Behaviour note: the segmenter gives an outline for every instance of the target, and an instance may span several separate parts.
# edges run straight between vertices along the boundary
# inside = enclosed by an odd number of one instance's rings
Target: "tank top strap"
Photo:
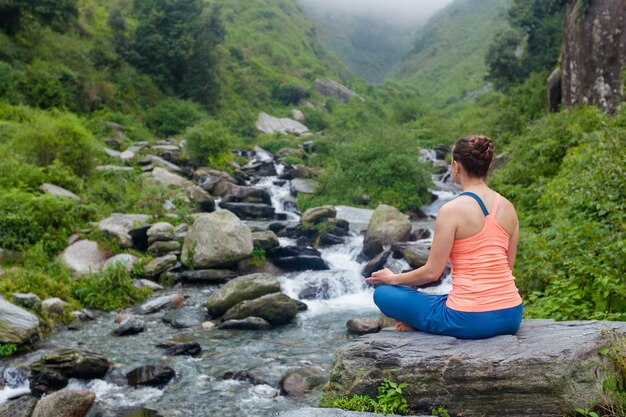
[[[471,197],[476,200],[485,216],[488,216],[489,214],[485,205],[481,198],[476,194],[472,192],[463,192],[458,196],[465,195]]]
[[[494,199],[490,212],[495,214],[497,210],[500,197],[500,195],[496,192],[495,192]]]

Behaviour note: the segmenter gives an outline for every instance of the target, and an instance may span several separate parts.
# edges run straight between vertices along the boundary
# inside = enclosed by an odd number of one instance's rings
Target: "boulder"
[[[131,316],[121,321],[118,326],[113,329],[113,334],[117,336],[125,336],[137,334],[143,332],[145,329],[145,323],[142,319]]]
[[[182,187],[184,188],[193,186],[193,183],[185,178],[166,169],[158,167],[155,167],[152,171],[152,176],[156,182],[162,184],[170,186]]]
[[[272,293],[250,300],[243,301],[228,310],[222,317],[224,321],[235,319],[244,319],[252,316],[262,318],[272,325],[281,325],[289,323],[295,316],[298,311],[298,307],[294,301],[286,295],[281,293]]]
[[[201,187],[196,185],[189,187],[186,191],[186,195],[188,199],[195,202],[199,204],[202,211],[205,212],[213,212],[216,208],[216,204],[214,199],[210,195],[210,194]]]
[[[49,194],[56,196],[64,197],[74,199],[72,200],[80,201],[80,197],[70,191],[58,186],[53,184],[45,183],[40,186],[41,190]]]
[[[271,196],[267,190],[253,187],[233,185],[228,187],[228,193],[223,197],[222,202],[225,203],[229,202],[250,203],[270,205],[272,204]]]
[[[163,255],[171,253],[176,253],[180,251],[182,245],[177,241],[174,240],[170,241],[157,241],[151,244],[148,248],[147,252],[157,255]]]
[[[135,308],[135,312],[142,315],[151,314],[161,310],[173,308],[175,309],[180,308],[183,304],[185,299],[184,295],[180,294],[172,294],[151,299],[136,307]]]
[[[330,205],[323,206],[311,208],[307,210],[302,214],[301,219],[302,223],[309,223],[316,224],[328,219],[336,217],[337,212],[335,207]]]
[[[133,267],[138,260],[137,256],[130,254],[118,254],[106,260],[104,264],[102,269],[105,269],[117,263],[122,264],[129,272]]]
[[[328,79],[316,79],[314,83],[314,87],[317,92],[321,95],[334,98],[342,102],[346,103],[352,98],[356,98],[364,102],[364,99],[356,93],[345,86],[336,81]]]
[[[97,242],[89,240],[80,240],[67,247],[63,252],[61,256],[62,263],[68,267],[72,273],[79,275],[83,275],[91,273],[97,273],[102,267],[108,257],[107,252],[101,248]]]
[[[371,260],[363,267],[361,271],[361,275],[365,277],[370,277],[373,272],[383,269],[388,259],[391,252],[387,250],[388,251],[384,251]]]
[[[174,370],[170,366],[156,365],[150,365],[144,366],[135,369],[126,374],[126,378],[129,384],[133,386],[150,386],[161,387],[167,384],[176,374]]]
[[[0,344],[12,344],[21,345],[26,344],[37,338],[39,325],[39,320],[35,315],[22,308],[15,305],[1,298],[0,299]]]
[[[302,368],[291,371],[282,378],[279,384],[281,389],[281,393],[288,396],[301,397],[318,387],[326,382],[327,375],[321,369],[313,367],[309,367],[305,368]]]
[[[97,353],[83,350],[73,349],[60,349],[53,353],[42,357],[30,365],[30,373],[29,380],[31,391],[36,396],[63,388],[67,385],[69,378],[89,379],[102,378],[106,375],[110,365],[109,361],[103,356]]]
[[[355,318],[347,321],[347,329],[350,334],[360,335],[380,332],[381,328],[380,322],[378,318]]]
[[[130,231],[137,228],[138,225],[145,225],[150,218],[150,215],[138,214],[131,214],[113,213],[112,215],[102,220],[98,224],[98,228],[115,238],[119,246],[123,248],[129,248],[133,247],[133,239],[131,238]]]
[[[37,311],[39,311],[41,307],[41,299],[37,295],[30,293],[13,293],[13,303],[22,307]]]
[[[271,159],[267,161],[253,161],[247,164],[240,169],[248,175],[256,177],[262,177],[273,176],[277,175],[275,164]]]
[[[266,251],[266,256],[271,260],[273,264],[280,268],[290,271],[315,270],[328,270],[329,267],[321,257],[321,253],[314,248],[294,246],[288,246],[284,247],[279,247],[270,249]]]
[[[407,241],[409,239],[412,227],[409,217],[405,215],[393,207],[387,205],[381,204],[376,209],[372,215],[366,233],[365,239],[378,239],[384,244]]]
[[[202,323],[206,320],[206,311],[204,308],[200,309],[196,308],[197,309],[180,309],[168,311],[162,318],[162,321],[169,324],[173,327],[178,329],[196,327],[200,327]]]
[[[155,277],[159,275],[165,271],[175,266],[177,262],[177,258],[176,255],[170,254],[164,256],[155,258],[150,261],[143,266],[143,275],[147,277]]]
[[[200,270],[196,270],[182,271],[176,275],[184,282],[194,284],[222,284],[236,277],[237,275],[234,271],[226,269],[202,269]]]
[[[65,307],[68,303],[59,298],[55,297],[54,298],[50,298],[42,301],[42,307],[45,312],[50,316],[56,316],[58,317],[64,314]]]
[[[154,224],[150,226],[146,233],[148,240],[148,244],[150,245],[155,242],[160,241],[171,241],[174,235],[174,227],[170,223],[164,222],[160,222]]]
[[[240,219],[245,220],[274,219],[275,210],[271,205],[254,203],[247,203],[225,202],[221,201],[219,205],[226,210],[230,211],[236,215]]]
[[[253,245],[256,247],[260,247],[264,249],[269,249],[281,246],[280,245],[277,234],[269,230],[268,231],[252,232]]]
[[[280,118],[274,117],[264,112],[260,112],[255,125],[256,129],[264,133],[269,134],[277,133],[301,135],[306,133],[310,133],[309,129],[304,125],[298,121],[287,118]]]
[[[280,283],[276,277],[268,274],[251,274],[233,279],[226,283],[217,291],[210,294],[207,300],[207,307],[209,314],[213,317],[219,317],[232,307],[243,301],[257,298],[267,294],[276,293],[280,292]]]
[[[430,242],[409,242],[405,243],[397,243],[392,246],[392,251],[395,259],[403,258],[412,268],[418,268],[426,264],[429,256],[430,248]]]
[[[296,120],[300,122],[304,122],[305,121],[305,117],[301,110],[297,109],[292,109],[292,117]]]
[[[233,214],[225,209],[211,213],[199,215],[195,220],[185,239],[181,259],[186,266],[196,269],[206,269],[231,265],[240,260],[250,257],[253,249],[252,235],[250,229]]]
[[[316,191],[316,184],[313,180],[309,179],[301,178],[296,178],[291,181],[291,192],[294,194],[300,193],[307,194],[314,194]]]
[[[445,404],[451,415],[498,415],[514,417],[537,415],[573,415],[576,408],[591,408],[603,399],[603,369],[607,369],[608,356],[599,354],[599,348],[611,346],[616,336],[626,337],[626,322],[592,321],[557,322],[553,320],[524,320],[516,336],[505,335],[483,340],[464,340],[418,332],[400,332],[389,330],[363,336],[337,350],[332,371],[321,401],[325,402],[337,397],[350,397],[354,394],[375,395],[378,387],[383,378],[408,384],[405,396],[411,409],[428,413],[434,406]]]
[[[46,397],[39,401],[33,412],[32,417],[84,417],[96,399],[96,393],[87,390],[65,389],[46,396]]]
[[[266,330],[272,327],[266,320],[254,316],[239,320],[232,319],[223,322],[217,326],[221,329],[251,330]]]
[[[29,395],[25,395],[14,400],[8,402],[4,404],[0,404],[0,417],[31,417],[32,414],[37,404],[37,399]]]

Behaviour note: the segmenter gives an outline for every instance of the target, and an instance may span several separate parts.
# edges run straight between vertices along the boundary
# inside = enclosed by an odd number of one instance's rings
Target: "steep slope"
[[[388,78],[408,83],[417,88],[423,98],[439,105],[450,103],[461,99],[468,93],[485,85],[484,76],[486,72],[485,54],[495,34],[507,26],[507,9],[513,0],[456,0],[435,15],[419,33],[413,49],[392,72]]]

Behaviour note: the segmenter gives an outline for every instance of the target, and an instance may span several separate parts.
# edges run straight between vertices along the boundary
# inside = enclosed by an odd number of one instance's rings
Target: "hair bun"
[[[480,160],[491,161],[492,157],[493,157],[494,147],[493,141],[489,138],[485,136],[471,136],[468,141],[469,149],[471,153],[475,158]]]

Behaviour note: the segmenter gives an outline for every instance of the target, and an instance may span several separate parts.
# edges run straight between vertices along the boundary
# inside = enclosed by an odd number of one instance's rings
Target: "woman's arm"
[[[448,260],[455,236],[456,230],[456,223],[453,212],[450,207],[443,206],[439,212],[435,224],[435,228],[433,240],[427,262],[424,266],[408,272],[399,274],[395,274],[387,268],[373,273],[371,277],[365,279],[367,283],[374,284],[401,285],[407,285],[414,286],[426,284],[437,280],[443,271]]]
[[[517,249],[519,237],[519,223],[516,223],[515,229],[512,235],[510,235],[509,244],[507,255],[508,264],[511,271],[513,271],[516,259]]]

